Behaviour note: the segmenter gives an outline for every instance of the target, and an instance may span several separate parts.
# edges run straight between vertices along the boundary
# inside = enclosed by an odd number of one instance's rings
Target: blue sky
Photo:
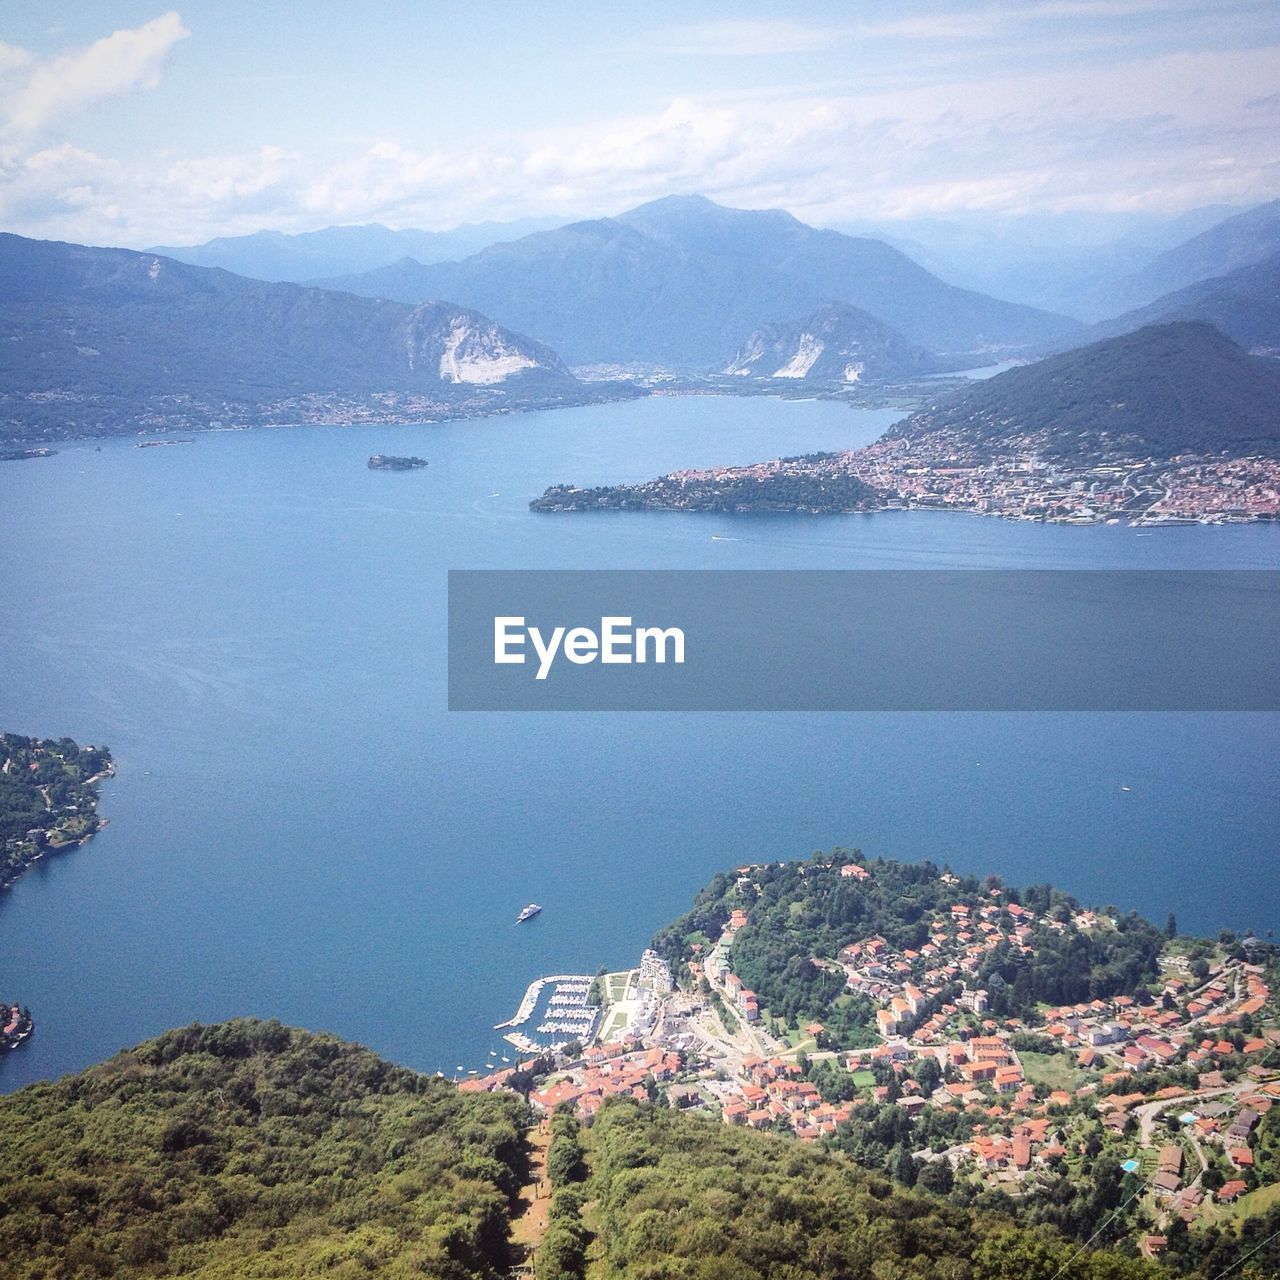
[[[701,192],[738,206],[785,207],[816,223],[984,214],[1177,212],[1209,204],[1247,204],[1280,196],[1280,6],[1273,0],[954,0],[926,3],[605,5],[547,0],[535,5],[208,0],[177,4],[8,0],[0,9],[0,227],[26,234],[116,244],[186,243],[268,227],[297,231],[345,221],[442,228],[466,221],[552,214],[605,215],[669,192]]]

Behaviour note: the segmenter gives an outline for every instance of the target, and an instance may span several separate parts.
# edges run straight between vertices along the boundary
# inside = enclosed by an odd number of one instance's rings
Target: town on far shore
[[[731,512],[792,511],[820,514],[922,510],[949,511],[1027,521],[1079,525],[1122,524],[1145,528],[1178,525],[1250,523],[1280,518],[1280,460],[1262,456],[1224,457],[1186,454],[1167,459],[1136,457],[1100,460],[1055,457],[1028,450],[975,450],[961,432],[939,430],[920,437],[889,436],[861,449],[769,460],[747,465],[681,470],[645,483],[590,489],[556,485],[530,505],[541,512],[615,509]]]
[[[976,457],[957,432],[937,431],[919,438],[889,437],[859,450],[808,461],[811,476],[818,479],[828,472],[854,477],[887,494],[886,509],[939,509],[1025,520],[1076,524],[1125,523],[1143,527],[1177,524],[1243,523],[1280,518],[1280,460],[1258,456],[1232,458],[1180,455],[1168,460],[1139,458],[1099,461],[1052,458],[1029,451],[998,451]],[[764,468],[789,465],[766,462]]]
[[[962,878],[928,864],[914,868],[840,852],[824,862],[745,864],[704,890],[694,911],[661,934],[632,970],[571,979],[589,1017],[586,1035],[521,1036],[520,1048],[536,1057],[460,1084],[467,1091],[518,1088],[541,1113],[567,1108],[587,1123],[611,1096],[635,1096],[748,1127],[842,1148],[872,1166],[886,1155],[867,1135],[887,1129],[900,1136],[910,1167],[888,1166],[903,1181],[945,1194],[1001,1192],[1018,1206],[1065,1178],[1080,1184],[1107,1163],[1126,1184],[1134,1245],[1152,1257],[1166,1249],[1171,1234],[1264,1212],[1280,1195],[1280,1021],[1275,997],[1277,952],[1272,943],[1226,931],[1214,941],[1179,936],[1172,916],[1163,931],[1112,910],[1089,910],[1046,886],[1037,894]],[[829,946],[791,955],[759,935],[771,920],[799,917],[806,902],[838,899],[872,926],[842,934],[819,928]],[[1125,987],[1062,1004],[1030,999],[1022,964],[1066,968],[1068,956],[1093,958],[1093,988]],[[904,869],[922,886],[906,945],[885,935],[884,917],[856,905],[885,876],[898,894]],[[784,976],[798,964],[811,966],[821,980],[831,1017],[804,1017]],[[769,991],[752,989],[737,968],[764,974]]]

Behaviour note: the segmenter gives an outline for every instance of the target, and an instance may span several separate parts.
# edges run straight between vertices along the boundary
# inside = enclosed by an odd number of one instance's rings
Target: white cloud
[[[981,80],[952,73],[945,81],[880,90],[767,93],[761,90],[734,99],[683,97],[650,114],[542,132],[507,133],[478,144],[374,136],[333,157],[270,145],[214,155],[164,154],[125,164],[69,145],[0,144],[0,225],[26,234],[133,244],[185,243],[261,229],[302,230],[342,221],[430,227],[535,214],[606,214],[663,194],[699,192],[742,206],[789,208],[810,220],[829,223],[981,210],[1002,213],[1137,209],[1172,212],[1210,203],[1242,203],[1280,196],[1280,46],[1236,52],[1185,53]]]
[[[38,131],[56,119],[96,101],[137,89],[153,89],[159,82],[163,67],[174,44],[190,35],[177,12],[170,11],[134,29],[119,30],[79,50],[41,61],[12,46],[0,46],[0,74],[12,83],[2,106],[9,126],[22,134]],[[13,84],[15,71],[24,73]]]

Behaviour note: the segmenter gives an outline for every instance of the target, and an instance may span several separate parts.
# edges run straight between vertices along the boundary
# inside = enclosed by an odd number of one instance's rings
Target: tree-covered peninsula
[[[815,454],[742,468],[671,474],[642,484],[581,488],[568,485],[552,486],[530,504],[530,510],[542,512],[590,511],[656,511],[667,510],[731,513],[805,512],[812,514],[875,511],[885,506],[888,495],[845,471],[821,468],[820,464],[839,455]]]
[[[1136,914],[1113,912],[1104,918],[1084,911],[1071,895],[1048,885],[1008,888],[996,878],[957,877],[930,863],[906,864],[884,859],[865,864],[855,852],[838,850],[826,857],[752,867],[749,874],[722,873],[698,894],[692,910],[660,933],[654,943],[675,971],[711,945],[739,911],[745,923],[734,931],[729,963],[763,1008],[789,1023],[823,1022],[826,1042],[841,1049],[877,1044],[875,970],[895,965],[941,997],[958,994],[964,983],[988,993],[983,1011],[1037,1022],[1040,1008],[1133,995],[1158,977],[1157,961],[1166,937]],[[851,988],[840,965],[846,947],[868,941],[882,953],[862,991]],[[924,1022],[933,1011],[922,1001],[898,1029]],[[952,939],[939,922],[963,922]]]
[[[43,854],[77,846],[100,829],[104,821],[97,813],[97,781],[114,769],[107,747],[80,746],[70,738],[42,739],[0,732],[0,888],[6,887]]]

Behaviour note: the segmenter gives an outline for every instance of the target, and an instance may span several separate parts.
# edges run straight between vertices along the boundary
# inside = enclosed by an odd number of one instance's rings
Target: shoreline
[[[199,440],[168,441],[162,438],[177,432],[193,432],[196,436],[264,430],[304,429],[314,427],[356,428],[398,426],[430,426],[463,421],[479,421],[522,413],[589,407],[593,405],[624,403],[649,397],[652,393],[637,387],[635,394],[591,395],[562,402],[499,405],[449,412],[446,405],[433,409],[434,416],[425,416],[419,411],[356,418],[347,414],[311,419],[306,418],[202,425],[176,421],[173,426],[150,429],[129,429],[85,435],[69,435],[50,438],[0,438],[0,449],[25,449],[48,448],[54,457],[62,445],[100,445],[107,441],[131,441],[137,446],[170,443],[195,443]]]

